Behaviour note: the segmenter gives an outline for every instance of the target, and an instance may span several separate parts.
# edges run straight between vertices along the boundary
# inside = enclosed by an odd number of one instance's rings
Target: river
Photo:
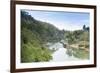
[[[72,55],[73,56],[69,56],[66,52],[67,52],[67,49],[63,47],[63,44],[59,42],[57,43],[55,43],[49,46],[49,49],[53,50],[51,49],[56,49],[55,53],[54,51],[52,55],[53,59],[49,61],[51,62],[64,61],[65,61],[78,60],[80,60]]]

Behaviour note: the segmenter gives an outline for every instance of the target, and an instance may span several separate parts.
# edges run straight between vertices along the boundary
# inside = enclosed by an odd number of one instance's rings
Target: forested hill
[[[26,12],[25,11],[21,11],[21,62],[31,62],[36,61],[34,62],[43,61],[47,61],[51,59],[52,57],[49,50],[45,47],[44,48],[44,44],[46,44],[48,42],[56,42],[61,40],[63,36],[62,31],[61,31],[57,28],[51,24],[46,22],[44,22],[37,20],[30,15]]]
[[[37,20],[30,15],[26,12],[22,11],[21,14],[21,18],[22,20],[21,25],[22,29],[25,28],[29,30],[35,35],[39,38],[40,38],[41,41],[46,42],[56,42],[62,39],[63,33],[62,35],[62,31],[61,31],[57,28],[51,24],[46,22],[44,22]],[[27,36],[28,36],[28,35],[27,34]]]

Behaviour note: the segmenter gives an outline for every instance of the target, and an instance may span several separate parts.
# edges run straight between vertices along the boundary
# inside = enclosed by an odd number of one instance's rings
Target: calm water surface
[[[67,51],[67,49],[63,47],[63,44],[58,42],[58,43],[53,44],[49,46],[49,49],[56,49],[56,51],[52,54],[53,58],[54,59],[50,60],[51,62],[60,61],[68,61],[75,60],[79,60],[79,59],[74,57],[73,55],[71,56],[70,56],[66,53]]]

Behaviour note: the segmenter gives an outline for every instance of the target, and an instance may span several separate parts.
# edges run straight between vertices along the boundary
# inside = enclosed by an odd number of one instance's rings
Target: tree
[[[83,24],[83,30],[87,29],[86,28],[85,24],[84,26]]]

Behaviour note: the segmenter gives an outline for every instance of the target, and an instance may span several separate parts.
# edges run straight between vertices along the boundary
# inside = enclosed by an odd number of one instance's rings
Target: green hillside
[[[45,48],[45,44],[48,42],[56,42],[61,40],[62,39],[62,35],[61,31],[60,31],[55,27],[49,23],[44,22],[40,21],[39,21],[35,19],[30,15],[26,12],[22,11],[21,12],[21,62],[33,62],[46,61],[50,61],[48,60],[52,59],[51,52],[46,46]]]

